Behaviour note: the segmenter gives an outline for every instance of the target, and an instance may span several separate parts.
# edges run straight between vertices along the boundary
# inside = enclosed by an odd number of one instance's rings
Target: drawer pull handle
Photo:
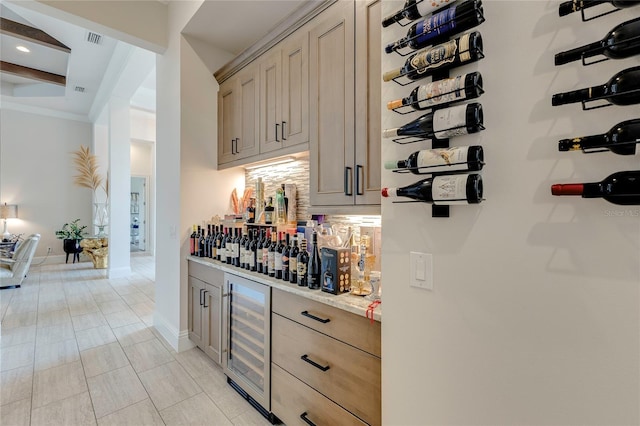
[[[305,316],[314,320],[322,323],[326,323],[330,322],[330,320],[329,318],[323,319],[318,317],[311,314],[310,315],[308,311],[303,311],[302,310],[301,315]]]
[[[329,370],[330,368],[330,366],[329,365],[325,366],[323,366],[310,359],[309,359],[307,354],[306,354],[302,356],[301,355],[301,359],[306,362],[323,371],[323,372]]]
[[[305,412],[300,415],[300,418],[308,424],[308,425],[313,426],[317,426],[312,421],[308,419],[307,414],[307,412]]]

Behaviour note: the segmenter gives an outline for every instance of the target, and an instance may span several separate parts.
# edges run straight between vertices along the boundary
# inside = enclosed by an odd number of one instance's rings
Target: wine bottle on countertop
[[[452,2],[449,0],[406,0],[403,6],[403,8],[393,14],[388,16],[383,19],[382,24],[383,27],[387,27],[400,20],[405,19],[412,21],[431,13],[442,7],[443,7]]]
[[[259,235],[256,244],[256,272],[261,273],[263,273],[262,252],[262,249],[265,235],[264,233],[264,229],[260,229]]]
[[[195,248],[195,244],[197,236],[196,229],[197,229],[195,224],[192,227],[193,231],[191,235],[190,236],[190,254],[191,256],[195,256],[196,249]]]
[[[256,260],[257,248],[258,230],[252,230],[250,234],[251,236],[249,240],[247,252],[247,262],[246,269],[250,271],[256,271]]]
[[[640,103],[640,66],[624,69],[614,75],[609,81],[602,85],[582,89],[553,95],[552,100],[552,105],[555,106],[585,101],[600,99],[604,99],[613,104],[622,106],[636,104]]]
[[[268,275],[271,277],[275,277],[276,273],[275,267],[276,255],[276,248],[278,245],[277,239],[277,235],[275,231],[272,231],[271,238],[271,243],[268,249]]]
[[[203,253],[203,257],[209,258],[209,248],[211,232],[211,225],[207,223],[207,230],[206,235],[204,239]]]
[[[414,88],[409,96],[404,98],[388,102],[387,107],[390,111],[405,106],[409,106],[416,110],[424,110],[432,107],[438,105],[476,98],[480,96],[482,92],[482,76],[478,71],[450,78],[439,80]]]
[[[640,171],[621,171],[610,175],[601,182],[589,183],[559,184],[552,185],[551,189],[552,195],[561,196],[571,195],[578,196],[585,198],[602,198],[614,204],[625,205],[640,205]]]
[[[482,202],[483,191],[483,187],[481,175],[477,174],[470,174],[466,175],[445,175],[437,176],[425,179],[408,186],[399,188],[382,188],[382,196],[386,198],[407,197],[415,200],[438,205],[469,204],[476,204]]]
[[[480,0],[467,0],[459,3],[455,3],[447,8],[417,22],[411,26],[407,32],[406,36],[384,47],[387,54],[406,47],[416,50],[432,44],[449,36],[460,33],[476,26],[484,21],[482,3]]]
[[[240,267],[243,269],[247,269],[248,261],[247,257],[248,257],[247,250],[248,252],[248,245],[249,237],[246,226],[243,230],[242,237],[240,241]]]
[[[309,289],[313,290],[317,290],[321,288],[322,281],[321,278],[322,273],[321,270],[321,260],[319,252],[317,232],[315,230],[312,235],[313,249],[309,256],[308,267],[307,276],[308,274],[308,281],[307,285]]]
[[[216,253],[216,258],[218,261],[222,261],[223,253],[223,247],[224,234],[223,232],[224,228],[222,225],[219,227],[219,231],[216,237],[216,244],[217,248]]]
[[[399,169],[407,169],[414,174],[437,173],[455,171],[477,171],[482,170],[484,158],[483,150],[482,146],[463,146],[438,149],[429,149],[417,151],[413,153],[405,160],[394,160],[385,162],[385,168],[390,170]]]
[[[299,253],[299,249],[298,245],[297,234],[293,234],[293,241],[292,246],[290,250],[289,257],[289,282],[293,284],[297,284],[297,257]]]
[[[420,79],[433,74],[438,71],[445,70],[464,64],[474,62],[480,59],[483,45],[481,34],[477,30],[447,42],[425,49],[414,54],[407,58],[404,65],[400,68],[383,73],[383,81],[390,81],[398,77],[403,76],[413,80]]]
[[[640,54],[640,17],[619,24],[613,28],[602,40],[573,49],[559,53],[555,55],[555,65],[562,65],[574,61],[599,55],[603,55],[611,59],[623,59]]]
[[[282,232],[278,232],[277,244],[275,249],[274,256],[275,261],[274,264],[275,275],[273,276],[277,279],[282,279],[282,257],[284,248],[283,237]]]
[[[220,259],[222,263],[227,263],[227,259],[228,249],[227,245],[228,233],[228,227],[227,229],[225,226],[223,235],[221,241],[220,255]]]
[[[619,155],[634,155],[636,152],[636,146],[640,141],[640,119],[633,119],[618,123],[606,133],[598,135],[579,137],[571,139],[564,139],[559,141],[559,151],[570,151],[581,150],[586,153],[599,152],[608,150]]]
[[[271,243],[271,230],[267,229],[266,233],[265,240],[263,243],[262,255],[263,257],[262,262],[263,260],[263,274],[268,275],[269,273],[269,250]]]
[[[219,232],[219,228],[218,225],[214,225],[213,230],[213,232],[211,240],[211,249],[210,256],[213,260],[217,259],[217,248],[218,250],[217,241],[217,237]]]
[[[288,232],[285,232],[284,247],[282,253],[282,280],[289,281],[289,277],[290,253],[291,249],[290,242],[290,236]]]
[[[399,136],[411,136],[423,138],[427,138],[444,139],[467,134],[476,133],[483,129],[483,112],[481,104],[477,103],[470,103],[447,108],[439,109],[421,116],[414,120],[398,128],[386,129],[383,132],[383,138],[391,138]]]
[[[232,228],[228,228],[228,232],[226,240],[226,262],[229,266],[233,264],[232,259],[234,251],[233,250],[233,233]]]
[[[296,264],[297,268],[297,282],[298,286],[305,287],[308,285],[308,270],[309,254],[307,250],[307,241],[303,238],[300,244],[300,250],[298,255]]]
[[[197,231],[198,237],[197,235],[196,244],[196,255],[197,257],[201,257],[203,256],[204,244],[204,235],[203,237],[204,232],[201,226],[198,226]]]
[[[573,0],[560,3],[559,8],[559,16],[565,16],[572,13],[596,6],[601,4],[608,3],[619,9],[631,7],[640,4],[640,0]]]

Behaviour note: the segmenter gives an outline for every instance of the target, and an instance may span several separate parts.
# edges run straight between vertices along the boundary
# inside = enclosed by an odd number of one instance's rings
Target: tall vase
[[[108,225],[108,203],[94,203],[94,224],[98,231],[96,236],[101,237],[106,237],[106,233],[105,229]]]

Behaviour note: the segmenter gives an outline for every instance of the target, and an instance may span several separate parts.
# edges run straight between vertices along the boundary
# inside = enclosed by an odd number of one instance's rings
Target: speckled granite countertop
[[[365,317],[367,309],[371,301],[362,297],[351,295],[347,293],[339,295],[335,295],[317,290],[312,290],[269,277],[265,275],[230,266],[207,258],[188,256],[187,260],[252,280],[256,282],[310,299],[331,306]],[[380,304],[374,310],[374,320],[381,322],[382,318],[382,305]]]

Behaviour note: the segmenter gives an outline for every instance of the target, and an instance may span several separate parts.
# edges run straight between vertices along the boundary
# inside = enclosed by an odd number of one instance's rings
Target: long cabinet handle
[[[306,310],[301,312],[301,315],[305,316],[319,322],[323,323],[327,323],[331,321],[330,318],[323,319],[311,314],[307,311]]]
[[[306,423],[311,426],[316,426],[315,423],[314,423],[307,417],[308,413],[306,412],[305,412],[301,414],[300,417]]]
[[[200,296],[199,300],[201,307],[203,304],[203,293],[204,289],[201,288],[200,291]]]
[[[204,295],[203,300],[203,306],[204,308],[208,308],[209,307],[206,303],[206,296],[208,292],[209,294],[209,292],[205,290],[203,294]]]
[[[301,356],[301,360],[302,360],[308,363],[324,372],[325,372],[330,369],[330,366],[329,365],[323,366],[310,359],[307,354]]]
[[[352,196],[353,194],[353,190],[352,186],[353,180],[352,171],[352,167],[346,166],[344,172],[344,194],[347,196]]]
[[[275,140],[276,142],[280,142],[280,140],[278,138],[278,130],[280,125],[277,123],[275,123]]]
[[[356,195],[363,195],[364,193],[362,189],[361,188],[361,184],[364,180],[364,175],[363,170],[364,172],[364,167],[361,165],[356,165]],[[362,175],[362,180],[361,178]]]
[[[287,123],[286,121],[282,121],[282,132],[281,137],[282,135],[282,140],[285,141],[287,140],[285,136],[286,132],[285,130],[285,126]]]

